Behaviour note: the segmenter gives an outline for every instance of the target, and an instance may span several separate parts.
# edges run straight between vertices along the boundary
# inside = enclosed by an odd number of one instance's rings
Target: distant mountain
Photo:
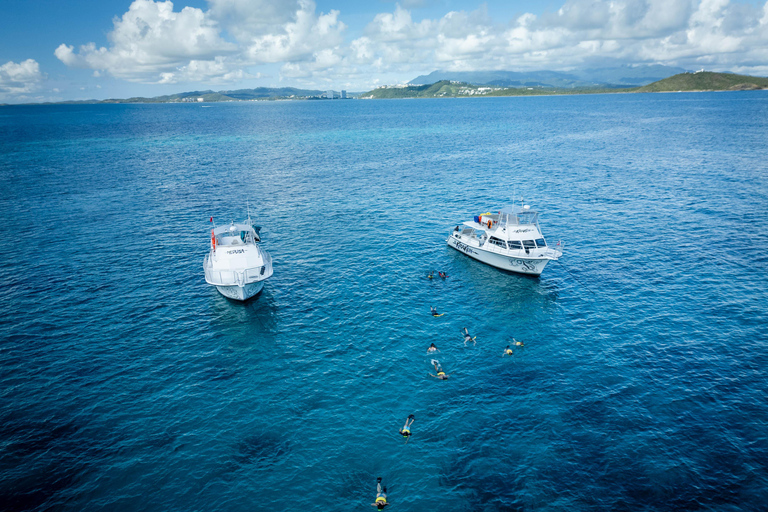
[[[318,98],[325,95],[326,91],[297,89],[289,87],[281,88],[271,88],[262,87],[253,89],[244,89],[228,91],[193,91],[155,97],[136,97],[125,99],[111,99],[100,101],[94,103],[162,103],[197,102],[201,97],[203,102],[244,101],[278,99],[299,99]]]
[[[499,87],[549,87],[553,88],[614,87],[629,87],[645,85],[685,71],[684,69],[658,65],[630,67],[626,66],[580,70],[569,72],[545,71],[518,72],[510,71],[487,71],[467,72],[435,71],[429,74],[417,77],[410,81],[410,85],[425,85],[444,80],[463,82],[475,85],[487,85]]]
[[[461,82],[476,85],[487,85],[501,87],[575,87],[594,85],[582,81],[576,76],[564,73],[549,71],[526,72],[498,71],[460,72],[448,71],[435,71],[427,75],[422,75],[410,81],[408,85],[426,85],[442,81],[450,81]]]
[[[700,71],[692,73],[682,73],[645,86],[637,89],[637,92],[665,92],[688,91],[698,91],[747,90],[768,89],[768,78],[756,77],[726,73],[721,73]]]
[[[426,98],[449,97],[455,97],[460,94],[462,90],[477,90],[478,86],[474,86],[464,83],[457,83],[445,80],[431,84],[404,86],[383,86],[362,95],[360,99],[385,99],[408,98]]]
[[[360,99],[430,98],[468,97],[485,96],[529,96],[538,95],[599,93],[619,91],[625,91],[629,89],[621,89],[598,87],[582,87],[554,88],[550,86],[537,86],[533,84],[529,87],[502,87],[487,85],[475,85],[463,82],[443,80],[433,84],[417,85],[407,85],[383,86],[360,95]]]
[[[254,89],[244,89],[229,91],[220,91],[221,94],[230,98],[240,100],[247,100],[273,98],[304,97],[319,96],[327,91],[297,89],[292,87],[274,88],[259,87]]]
[[[729,90],[733,91],[763,89],[768,89],[768,78],[755,77],[725,73],[718,73],[701,71],[681,73],[641,87],[608,87],[604,86],[555,88],[550,86],[502,87],[487,85],[475,85],[464,82],[444,80],[432,84],[384,86],[360,95],[360,99],[427,98],[494,96],[516,96],[611,93],[691,91],[712,91]]]
[[[687,71],[682,68],[659,65],[647,65],[643,66],[626,66],[588,69],[572,72],[581,79],[595,83],[627,86],[641,86],[670,77],[676,74],[684,73]]]

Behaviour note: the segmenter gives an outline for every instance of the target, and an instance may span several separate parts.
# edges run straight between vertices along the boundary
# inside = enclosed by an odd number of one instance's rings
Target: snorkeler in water
[[[438,317],[443,315],[441,314],[439,314],[436,308],[432,306],[430,306],[432,316],[434,317]]]
[[[470,341],[472,341],[475,345],[476,343],[476,336],[472,337],[469,333],[467,328],[465,327],[463,330],[464,342],[465,346]]]
[[[507,345],[503,352],[502,357],[509,355],[509,356],[513,355],[513,350],[509,347],[511,346]]]
[[[432,343],[431,343],[430,347],[428,347],[427,351],[428,353],[432,352],[436,352],[440,350],[434,345],[436,344]]]
[[[429,279],[433,279],[434,275],[433,276],[434,272],[432,269],[428,274],[427,277]]]
[[[447,273],[440,271],[439,270],[438,274],[443,280],[447,278]]]
[[[405,424],[399,431],[399,432],[406,440],[412,435],[410,431],[410,428],[415,418],[413,414],[410,414],[406,420]]]
[[[377,481],[377,493],[375,502],[370,505],[377,507],[378,510],[382,510],[388,505],[386,491],[386,486],[382,488],[381,482],[382,478],[378,476]]]
[[[516,339],[513,338],[513,343],[515,346],[524,347],[524,343],[516,340]]]
[[[442,367],[439,362],[440,361],[434,360],[431,361],[434,366],[437,375],[434,375],[430,373],[428,374],[431,376],[441,380],[446,380],[448,379],[450,375],[445,373]]]

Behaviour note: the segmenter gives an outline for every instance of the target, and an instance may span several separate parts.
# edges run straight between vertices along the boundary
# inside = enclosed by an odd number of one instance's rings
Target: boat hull
[[[517,273],[535,276],[540,276],[548,262],[552,259],[549,258],[535,258],[515,256],[511,256],[485,250],[477,246],[465,243],[461,239],[451,235],[447,241],[447,245],[481,262],[500,269]]]
[[[244,301],[255,296],[263,289],[264,280],[246,284],[242,286],[235,285],[227,286],[216,285],[217,290],[225,297],[235,300]]]

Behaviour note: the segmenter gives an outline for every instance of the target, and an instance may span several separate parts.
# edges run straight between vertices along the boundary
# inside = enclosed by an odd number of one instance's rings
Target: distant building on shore
[[[326,98],[329,99],[334,99],[334,94],[332,90],[328,90],[327,92],[326,90]]]
[[[347,99],[347,94],[346,90],[341,90],[341,99]]]

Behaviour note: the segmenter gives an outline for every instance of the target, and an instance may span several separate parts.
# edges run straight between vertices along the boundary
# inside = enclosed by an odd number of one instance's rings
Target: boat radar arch
[[[556,261],[563,255],[560,242],[553,248],[548,245],[541,231],[538,220],[539,212],[532,210],[530,206],[523,203],[518,206],[508,206],[500,209],[495,213],[484,213],[474,216],[474,220],[462,222],[461,227],[457,225],[447,240],[447,245],[477,260],[500,269],[518,273],[539,276],[549,261]]]

